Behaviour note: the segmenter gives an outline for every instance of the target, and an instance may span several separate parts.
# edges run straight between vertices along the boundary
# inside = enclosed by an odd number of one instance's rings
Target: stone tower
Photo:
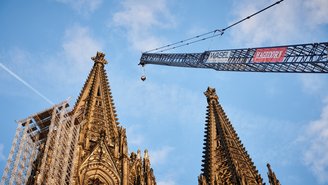
[[[128,156],[128,148],[127,143],[126,130],[119,125],[106,73],[103,66],[107,63],[103,53],[98,52],[96,56],[92,58],[94,65],[86,81],[74,108],[72,112],[76,117],[76,124],[80,125],[80,132],[77,146],[76,157],[74,160],[73,184],[81,185],[86,184],[116,184],[127,185],[131,184],[150,185],[155,184],[155,179],[151,169],[147,151],[145,151],[144,160],[141,160],[140,151],[136,154],[132,153],[131,157]]]
[[[209,87],[205,93],[204,93],[207,98],[208,105],[207,108],[207,118],[205,126],[205,132],[204,147],[201,173],[198,179],[200,185],[253,185],[262,185],[263,181],[246,150],[229,120],[226,115],[222,107],[218,101],[218,97],[214,88]],[[279,182],[269,167],[270,172],[268,173],[271,185],[278,185]]]
[[[75,105],[71,111],[67,101],[40,112],[18,122],[18,126],[6,167],[0,184],[11,184],[62,185],[66,184],[79,185],[156,185],[155,177],[151,168],[149,156],[146,149],[142,158],[140,150],[136,153],[132,152],[129,156],[126,133],[126,130],[120,126],[115,112],[115,108],[106,73],[104,67],[107,62],[104,57],[103,53],[98,52],[96,56],[92,58],[94,64]]]
[[[128,149],[126,131],[118,122],[112,95],[104,67],[107,63],[103,53],[98,52],[96,56],[92,58],[94,64],[90,72],[73,109],[70,109],[67,100],[50,108],[30,116],[17,122],[18,126],[12,146],[0,185],[13,184],[48,185],[157,185],[155,180],[147,149],[142,158],[140,150],[129,154]],[[208,102],[202,165],[202,171],[198,179],[199,185],[263,185],[263,181],[237,135],[220,104],[215,89],[209,87],[205,93]],[[281,185],[268,163],[268,175],[270,185]]]

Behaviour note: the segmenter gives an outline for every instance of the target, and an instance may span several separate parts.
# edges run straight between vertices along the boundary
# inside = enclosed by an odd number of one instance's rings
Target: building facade
[[[6,167],[0,185],[14,184],[45,185],[156,185],[156,181],[150,162],[148,151],[144,150],[143,158],[139,149],[136,153],[128,153],[126,130],[119,124],[107,76],[104,67],[107,63],[103,53],[98,52],[96,56],[92,58],[94,64],[83,87],[74,107],[70,110],[69,103],[65,101],[41,112],[32,115],[17,122],[18,125]],[[261,177],[238,137],[219,102],[215,89],[209,87],[205,93],[208,102],[203,155],[201,174],[198,178],[198,185],[260,185],[264,184]],[[268,175],[270,185],[281,185],[268,163]]]
[[[204,144],[203,156],[201,173],[198,179],[198,184],[201,185],[264,185],[263,181],[255,166],[242,143],[224,111],[218,100],[219,99],[214,88],[208,87],[207,91],[204,93],[207,99],[208,106],[207,107]],[[268,174],[270,185],[281,185],[268,164],[269,173]]]
[[[71,184],[74,185],[155,185],[156,181],[150,163],[148,152],[149,151],[145,150],[142,158],[140,151],[129,154],[125,129],[119,125],[106,73],[104,67],[107,62],[104,57],[103,53],[98,52],[96,56],[92,58],[94,64],[82,89],[74,108],[71,111],[67,101],[63,102],[37,114],[32,115],[25,119],[18,121],[18,126],[6,167],[0,184],[57,185]]]

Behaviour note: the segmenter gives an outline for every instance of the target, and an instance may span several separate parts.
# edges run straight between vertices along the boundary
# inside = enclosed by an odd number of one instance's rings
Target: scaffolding
[[[0,185],[33,184],[42,185],[47,184],[60,185],[69,184],[71,178],[74,153],[78,138],[79,128],[79,124],[74,124],[74,115],[71,115],[68,102],[65,101],[42,112],[32,115],[27,118],[17,122],[18,125],[6,166],[2,177]]]

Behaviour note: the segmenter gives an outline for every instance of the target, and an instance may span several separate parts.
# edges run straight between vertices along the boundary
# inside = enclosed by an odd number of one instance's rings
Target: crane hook
[[[145,70],[144,65],[142,65],[143,73],[141,77],[141,80],[144,81],[146,80]]]

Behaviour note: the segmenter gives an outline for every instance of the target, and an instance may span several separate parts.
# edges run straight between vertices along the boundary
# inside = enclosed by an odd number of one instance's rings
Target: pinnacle
[[[218,96],[217,96],[215,88],[208,87],[206,91],[205,93],[204,91],[204,94],[207,98],[208,100],[213,99],[214,99],[218,100]]]
[[[96,56],[90,58],[96,63],[108,64],[106,63],[108,63],[106,59],[104,58],[105,56],[105,54],[101,52],[98,51],[96,55]]]

